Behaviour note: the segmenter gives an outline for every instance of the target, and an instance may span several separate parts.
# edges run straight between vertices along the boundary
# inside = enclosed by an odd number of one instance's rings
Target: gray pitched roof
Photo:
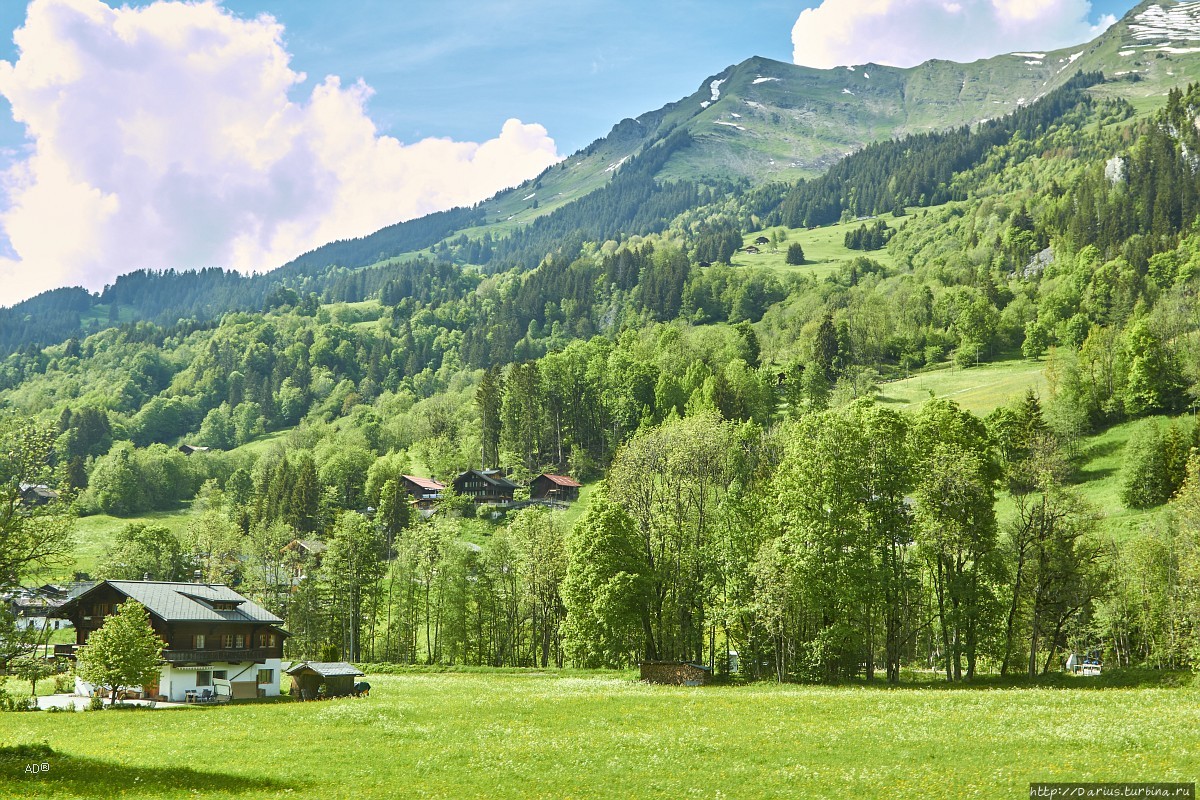
[[[107,584],[121,593],[145,606],[149,612],[168,622],[197,621],[280,624],[283,620],[223,584],[205,584],[195,583],[110,580],[99,583],[97,587]],[[212,602],[231,602],[239,604],[232,610],[219,610],[212,607]],[[73,602],[84,595],[80,595],[67,602]]]
[[[317,673],[323,677],[346,676],[361,676],[365,674],[348,662],[324,662],[307,661],[294,664],[285,671],[288,675],[293,675],[308,669]]]

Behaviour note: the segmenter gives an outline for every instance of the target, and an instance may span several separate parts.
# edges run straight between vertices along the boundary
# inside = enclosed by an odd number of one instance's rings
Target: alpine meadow
[[[248,271],[190,264],[133,265],[102,288],[60,286],[0,308],[0,794],[13,798],[352,797],[1030,797],[1041,783],[1193,791],[1200,769],[1200,2],[1145,0],[1076,46],[901,67],[869,63],[820,70],[756,56],[699,79],[694,94],[613,126],[609,134],[482,202],[448,207]],[[221,5],[139,0],[137,10],[81,0],[115,14],[212,12],[228,27],[245,21]],[[325,192],[296,167],[295,196]],[[10,97],[14,67],[3,63],[0,92]]]

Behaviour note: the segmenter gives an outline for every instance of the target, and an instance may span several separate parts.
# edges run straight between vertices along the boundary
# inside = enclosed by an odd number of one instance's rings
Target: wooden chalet
[[[743,252],[749,254],[759,254],[760,250],[757,246],[751,245],[743,248]]]
[[[404,475],[401,476],[403,488],[410,494],[416,507],[421,510],[427,510],[433,508],[442,497],[447,486],[435,480],[418,476]]]
[[[768,237],[759,235],[754,241],[754,244],[759,245],[766,245],[770,243],[770,239]]]
[[[285,671],[291,678],[290,694],[294,699],[309,700],[350,695],[354,693],[355,678],[363,676],[363,672],[347,662],[326,662],[304,661],[292,665]]]
[[[530,499],[568,502],[577,501],[581,484],[566,476],[544,473],[534,478],[530,485]]]
[[[199,453],[208,452],[210,448],[206,446],[199,446],[188,444],[181,444],[178,449],[182,453],[186,455],[191,455],[195,453]]]
[[[281,553],[292,566],[294,579],[298,580],[302,578],[309,569],[319,566],[327,545],[320,540],[308,539],[294,539],[281,549]]]
[[[162,653],[164,662],[156,683],[142,688],[146,696],[166,701],[183,702],[254,698],[279,695],[283,639],[289,635],[281,626],[283,620],[223,584],[105,580],[58,606],[54,615],[72,620],[76,630],[76,647],[85,646],[91,633],[125,601],[132,598],[147,608],[153,629],[167,643]],[[89,695],[94,688],[76,678],[76,692]]]
[[[43,506],[58,499],[60,494],[49,486],[42,484],[19,483],[18,487],[21,504],[28,506]]]
[[[453,482],[454,489],[459,494],[472,497],[477,504],[507,505],[513,502],[515,490],[519,487],[502,475],[500,470],[469,470],[460,474]]]

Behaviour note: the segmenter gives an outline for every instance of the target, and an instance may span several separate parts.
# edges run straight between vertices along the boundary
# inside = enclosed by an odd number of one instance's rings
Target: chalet
[[[441,500],[446,486],[435,480],[411,475],[402,475],[401,479],[403,488],[410,494],[416,507],[421,510],[427,510],[433,508],[437,501]]]
[[[50,584],[35,588],[19,588],[0,596],[0,605],[6,606],[14,621],[17,629],[55,630],[71,626],[67,620],[52,618],[53,611],[67,599],[68,591],[65,587]]]
[[[703,268],[707,268],[712,266],[712,263],[708,261],[700,261],[698,265],[699,267]]]
[[[469,470],[458,475],[453,482],[454,489],[459,494],[472,497],[477,504],[509,504],[513,502],[514,493],[518,486],[503,476],[499,470],[491,469],[487,470]]]
[[[182,453],[186,455],[191,455],[195,453],[201,453],[209,451],[210,448],[206,446],[199,446],[188,444],[181,444],[178,449]]]
[[[20,498],[23,505],[30,506],[41,506],[46,505],[59,498],[59,493],[55,490],[43,484],[20,483],[18,487]]]
[[[753,245],[743,248],[743,252],[750,254],[760,254],[760,249]]]
[[[581,484],[568,477],[554,474],[544,473],[534,479],[530,484],[530,499],[535,500],[546,500],[568,502],[577,500]]]
[[[85,646],[91,633],[128,598],[145,605],[155,631],[166,644],[162,654],[164,662],[156,684],[142,688],[149,697],[178,702],[212,699],[240,699],[279,695],[283,639],[290,634],[280,627],[282,620],[223,584],[106,580],[64,602],[54,614],[71,620],[76,628],[76,647]],[[77,679],[77,691],[88,694],[93,688]]]
[[[319,566],[327,545],[319,540],[294,539],[282,548],[281,552],[293,567],[294,578],[298,580],[303,577],[307,570]]]
[[[759,245],[765,245],[770,243],[770,239],[765,236],[759,236],[754,240],[754,244]]]
[[[364,676],[363,672],[347,662],[318,662],[308,661],[295,663],[285,671],[291,678],[291,697],[295,699],[310,700],[349,695],[355,693],[355,678]]]

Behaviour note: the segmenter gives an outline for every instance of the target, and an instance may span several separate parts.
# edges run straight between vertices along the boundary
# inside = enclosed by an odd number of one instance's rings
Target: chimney
[[[143,581],[150,581],[151,577],[149,572],[145,572],[143,576]]]
[[[198,569],[194,571],[194,583],[198,584],[202,582],[202,571]]]

